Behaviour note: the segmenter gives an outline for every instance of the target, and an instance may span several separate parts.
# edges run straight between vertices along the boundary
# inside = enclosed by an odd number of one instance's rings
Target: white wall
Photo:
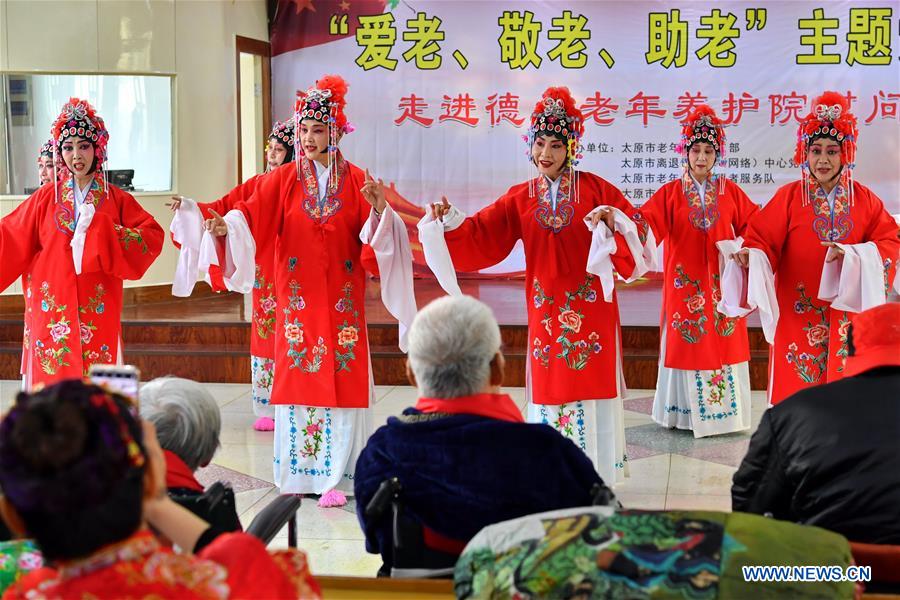
[[[174,156],[173,191],[203,201],[216,199],[236,185],[237,122],[235,112],[235,34],[261,40],[268,40],[265,0],[0,0],[0,70],[22,72],[125,73],[129,72],[174,74]],[[162,254],[139,282],[126,282],[126,287],[171,283],[176,261],[176,251],[167,238]],[[138,200],[167,230],[172,216],[164,205],[170,194],[138,195]],[[6,215],[22,202],[22,198],[0,198],[0,218]],[[2,294],[22,293],[17,283]]]

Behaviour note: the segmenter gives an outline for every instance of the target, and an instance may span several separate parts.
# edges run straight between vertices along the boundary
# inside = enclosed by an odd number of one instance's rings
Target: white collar
[[[709,180],[709,174],[702,183],[697,181],[694,177],[692,173],[690,175],[691,179],[701,198],[705,200],[705,193],[706,185]]]
[[[562,173],[554,180],[550,180],[549,176],[543,175],[550,187],[550,191],[551,201],[554,208],[555,208],[557,202],[558,194],[562,179]]]
[[[83,204],[93,184],[94,180],[92,178],[82,190],[78,185],[73,175],[72,182],[73,192],[73,207],[77,217],[80,212],[80,208]]]
[[[325,198],[331,170],[317,161],[313,160],[316,172],[318,186],[318,200],[321,201]]]

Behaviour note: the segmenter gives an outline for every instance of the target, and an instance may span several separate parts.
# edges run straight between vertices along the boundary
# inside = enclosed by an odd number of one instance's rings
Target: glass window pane
[[[152,192],[167,191],[172,188],[172,76],[124,75],[20,74],[5,74],[3,78],[3,129],[6,134],[6,168],[0,179],[4,184],[1,193],[24,194],[38,185],[37,154],[41,146],[50,136],[50,128],[64,103],[72,96],[87,99],[105,121],[110,134],[107,170],[134,171],[132,183],[135,192]]]

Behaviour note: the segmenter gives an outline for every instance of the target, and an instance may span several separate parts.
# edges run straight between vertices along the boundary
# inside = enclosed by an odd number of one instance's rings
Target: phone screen
[[[100,365],[93,365],[90,370],[90,377],[91,381],[129,398],[133,401],[136,407],[138,402],[139,386],[139,382],[140,374],[138,369],[132,366]]]

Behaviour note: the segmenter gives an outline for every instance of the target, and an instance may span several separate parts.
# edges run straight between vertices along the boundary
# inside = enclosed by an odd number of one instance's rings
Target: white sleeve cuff
[[[726,261],[721,280],[721,290],[722,298],[716,307],[720,313],[732,318],[742,317],[758,309],[765,338],[769,344],[774,343],[775,331],[780,314],[774,283],[774,275],[765,252],[755,248],[749,248],[749,266],[746,270],[734,260]]]
[[[587,272],[598,276],[605,301],[611,302],[614,289],[613,267],[611,258],[617,249],[617,244],[613,233],[605,223],[601,222],[594,226],[591,218],[600,210],[611,209],[613,213],[615,232],[619,233],[624,237],[635,264],[632,274],[626,281],[634,281],[648,271],[645,256],[645,247],[640,241],[635,223],[618,208],[603,205],[595,208],[584,218],[585,225],[593,233],[587,263],[585,268]]]
[[[422,246],[426,263],[436,277],[442,288],[450,295],[463,295],[459,287],[455,269],[446,242],[444,235],[446,228],[445,224],[432,218],[427,211],[425,216],[420,220],[417,226],[419,235],[419,240]],[[451,208],[451,212],[455,209]]]
[[[255,259],[256,247],[254,239],[242,211],[236,210],[231,210],[223,217],[227,224],[228,234],[223,238],[225,246],[225,265],[219,265],[217,250],[217,239],[208,232],[204,232],[201,243],[198,270],[200,274],[206,275],[210,265],[217,265],[221,267],[225,286],[229,290],[247,294],[252,291],[255,280]]]
[[[173,240],[181,246],[173,280],[172,291],[173,296],[182,297],[187,297],[191,294],[195,284],[199,277],[198,267],[199,263],[199,252],[203,236],[203,220],[202,215],[196,202],[189,198],[183,198],[180,207],[175,212],[170,228]]]
[[[858,244],[835,244],[844,252],[843,256],[827,263],[827,258],[835,253],[831,247],[826,255],[826,261],[823,265],[818,294],[818,298],[831,303],[832,308],[857,313],[885,303],[884,272],[881,256],[874,241]]]
[[[417,311],[413,283],[413,260],[406,227],[402,219],[388,203],[380,217],[371,214],[360,234],[361,241],[369,245],[373,249],[379,269],[382,302],[387,310],[399,321],[399,346],[403,353],[407,351],[408,330]],[[378,224],[373,223],[377,218]]]

